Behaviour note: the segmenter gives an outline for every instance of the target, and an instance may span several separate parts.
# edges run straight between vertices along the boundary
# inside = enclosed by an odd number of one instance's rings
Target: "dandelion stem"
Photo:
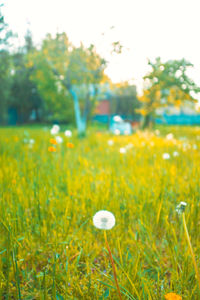
[[[115,267],[114,262],[110,248],[108,243],[107,238],[106,230],[104,230],[104,234],[106,246],[109,254],[110,260],[112,265],[113,273],[115,281],[116,286],[118,293],[119,299],[122,300],[122,298],[118,282],[117,278],[116,271]]]
[[[185,213],[183,211],[182,215],[183,217],[183,222],[185,233],[187,240],[190,250],[192,257],[193,263],[195,270],[197,279],[199,286],[200,289],[200,276],[198,270],[197,264],[195,258],[195,257],[192,246],[189,235],[186,223],[185,217]]]

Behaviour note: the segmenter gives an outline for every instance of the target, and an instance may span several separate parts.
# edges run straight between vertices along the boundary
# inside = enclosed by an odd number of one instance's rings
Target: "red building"
[[[109,115],[110,113],[110,101],[108,100],[102,100],[100,101],[99,101],[95,110],[96,114],[99,115]]]

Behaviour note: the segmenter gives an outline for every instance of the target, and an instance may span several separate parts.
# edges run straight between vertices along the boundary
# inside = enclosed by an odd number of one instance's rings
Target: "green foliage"
[[[34,51],[34,47],[33,45],[31,33],[27,32],[25,39],[25,44],[23,48],[18,50],[18,52],[12,55],[12,70],[13,74],[12,77],[11,94],[9,103],[11,107],[16,109],[18,115],[18,119],[22,122],[28,122],[29,118],[32,111],[35,111],[38,122],[40,119],[39,111],[41,114],[42,104],[42,100],[39,94],[36,86],[33,81],[31,81],[32,72],[32,68],[27,67],[27,57],[30,53]]]
[[[8,104],[10,93],[10,83],[11,85],[10,76],[10,66],[11,66],[9,53],[7,51],[3,50],[1,51],[0,52],[0,123],[4,123],[6,121]]]
[[[9,29],[8,31],[8,25],[5,23],[3,13],[2,15],[2,10],[3,4],[0,3],[0,48],[1,46],[0,51],[8,45],[9,39],[13,34],[12,33]]]
[[[71,121],[74,119],[74,111],[72,98],[69,92],[72,87],[76,93],[80,102],[80,107],[83,114],[90,112],[91,103],[95,98],[95,84],[97,84],[103,79],[104,75],[105,62],[96,52],[94,46],[86,48],[82,45],[79,47],[74,47],[69,41],[65,33],[60,33],[54,39],[51,35],[47,35],[43,41],[41,49],[34,51],[29,57],[29,66],[32,66],[33,70],[33,74],[31,77],[37,86],[44,100],[45,108],[50,117],[54,118]]]
[[[94,47],[92,44],[89,48],[85,48],[82,44],[77,48],[73,47],[73,48],[69,55],[69,64],[67,69],[65,75],[64,75],[69,85],[87,85],[89,90],[89,85],[93,84],[97,84],[101,82],[104,77],[104,71],[106,64],[105,60],[100,57],[96,52]]]
[[[69,94],[66,88],[62,85],[61,80],[66,68],[67,68],[68,62],[69,50],[70,44],[66,35],[67,34],[57,34],[55,40],[49,33],[43,41],[41,49],[36,49],[29,54],[27,66],[32,69],[31,79],[36,85],[38,90],[44,101],[43,104],[46,119],[72,122],[74,118],[73,103]]]
[[[10,56],[8,50],[8,43],[9,39],[12,34],[8,29],[8,25],[4,22],[4,18],[1,11],[2,5],[0,5],[0,123],[4,123],[6,120],[7,113],[8,103],[10,92]]]

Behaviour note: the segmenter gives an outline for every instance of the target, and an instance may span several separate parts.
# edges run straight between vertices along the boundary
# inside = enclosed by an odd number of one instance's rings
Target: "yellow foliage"
[[[33,67],[34,64],[33,61],[29,60],[27,64],[25,65],[29,68]]]

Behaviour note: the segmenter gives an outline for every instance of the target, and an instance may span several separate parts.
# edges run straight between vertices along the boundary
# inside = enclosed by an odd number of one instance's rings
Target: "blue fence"
[[[176,125],[200,125],[200,114],[194,115],[188,115],[184,114],[176,115],[171,115],[163,114],[162,116],[155,118],[156,125],[157,124]],[[111,116],[107,115],[97,115],[93,117],[93,121],[95,121],[106,124],[109,124]],[[121,114],[121,116],[123,119],[132,121],[132,118],[127,116],[122,116]]]
[[[93,117],[93,121],[95,121],[106,124],[109,124],[112,117],[116,115],[117,114],[114,114],[110,115],[96,115]],[[140,117],[138,115],[133,117],[133,116],[124,115],[120,115],[123,120],[130,121],[140,121]]]
[[[200,114],[196,115],[188,115],[184,114],[176,115],[167,115],[165,114],[159,118],[155,118],[155,122],[158,124],[176,125],[200,125]]]
[[[96,121],[101,123],[108,124],[109,123],[109,119],[110,119],[109,115],[96,115],[93,117],[93,121]]]

